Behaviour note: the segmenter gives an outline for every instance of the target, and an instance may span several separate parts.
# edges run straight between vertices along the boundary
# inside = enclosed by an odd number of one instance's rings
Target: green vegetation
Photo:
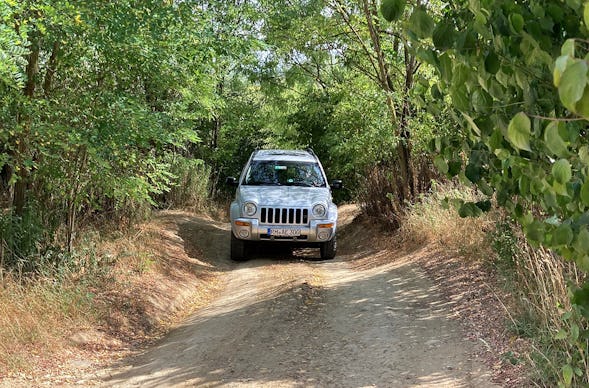
[[[579,0],[515,0],[407,1],[402,0],[216,1],[97,1],[3,0],[0,4],[0,270],[21,280],[55,276],[55,268],[71,267],[80,253],[80,232],[97,225],[119,228],[133,224],[155,208],[175,206],[202,210],[212,200],[225,200],[224,177],[237,174],[252,150],[261,147],[313,147],[332,178],[343,178],[347,188],[338,200],[360,200],[367,215],[383,218],[395,230],[415,222],[429,229],[427,218],[413,219],[407,216],[430,206],[432,182],[454,179],[478,191],[472,199],[451,195],[445,203],[453,205],[461,216],[479,216],[496,206],[508,220],[496,233],[518,249],[498,251],[504,262],[521,269],[522,293],[537,295],[551,281],[572,287],[542,294],[534,305],[547,307],[526,314],[538,322],[554,343],[544,357],[549,382],[569,386],[589,383],[587,336],[589,312],[589,287],[576,271],[589,271],[589,145],[586,134],[589,115],[588,62],[589,6]],[[537,267],[545,262],[556,263],[557,272]]]
[[[439,77],[436,88],[447,93],[452,102],[457,120],[465,130],[458,136],[447,136],[434,143],[432,149],[441,153],[436,163],[450,176],[460,176],[463,181],[474,184],[521,225],[529,242],[534,245],[549,248],[586,272],[589,252],[587,222],[587,157],[585,95],[587,77],[585,40],[589,31],[583,15],[587,6],[578,1],[545,1],[541,2],[482,1],[478,2],[453,2],[436,15],[438,19],[437,28],[446,31],[447,38],[441,45],[435,38],[433,48],[421,39],[424,60],[434,66]],[[586,341],[584,337],[589,300],[586,286],[577,282],[571,289],[573,305],[562,317],[565,328],[558,331],[556,338],[568,341],[572,346],[561,359],[562,364],[553,366],[560,376],[559,384],[566,385],[587,383]],[[486,201],[474,203],[459,201],[460,214],[476,215],[487,209]],[[561,291],[558,305],[566,305],[566,298]],[[573,317],[578,323],[568,325]]]

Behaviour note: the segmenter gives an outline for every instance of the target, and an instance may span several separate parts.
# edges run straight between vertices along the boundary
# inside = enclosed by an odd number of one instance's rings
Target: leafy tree
[[[273,96],[272,101],[281,107],[275,116],[272,142],[278,142],[288,146],[313,147],[326,162],[327,167],[348,180],[350,186],[357,187],[367,168],[376,168],[381,171],[402,167],[395,172],[400,184],[392,189],[398,194],[391,203],[398,216],[406,201],[412,200],[417,189],[412,153],[414,140],[426,140],[426,136],[412,135],[413,131],[425,128],[419,126],[420,119],[432,116],[420,107],[431,97],[413,98],[419,95],[414,87],[428,82],[425,78],[432,75],[431,71],[416,74],[421,67],[414,52],[401,36],[402,24],[389,24],[379,16],[376,2],[335,1],[283,2],[261,2],[264,18],[261,31],[266,45],[258,75],[265,94]],[[381,106],[377,101],[388,103]]]
[[[432,32],[413,40],[424,47],[423,56],[436,70],[441,81],[431,89],[440,95],[440,105],[450,98],[455,112],[455,119],[464,129],[431,144],[440,155],[435,162],[441,171],[475,185],[485,194],[492,198],[521,224],[529,241],[549,247],[584,270],[589,270],[589,145],[586,138],[588,111],[587,65],[588,7],[579,1],[527,1],[483,0],[448,2],[438,16],[439,20]],[[581,376],[587,383],[587,370],[582,360],[571,357],[561,371],[561,384],[568,385]],[[582,315],[589,318],[589,286],[585,285],[582,289],[574,291],[573,301]],[[477,215],[489,208],[490,201],[475,203],[456,203],[463,216]],[[572,332],[570,341],[580,344],[586,338]]]
[[[154,198],[174,184],[167,155],[199,140],[194,130],[195,123],[208,115],[215,86],[208,77],[215,56],[207,42],[208,12],[202,4],[153,1],[137,3],[133,1],[66,3],[32,1],[2,2],[2,48],[11,55],[2,55],[2,83],[0,98],[7,103],[2,106],[1,137],[5,142],[0,150],[3,177],[10,187],[15,220],[22,217],[27,208],[35,209],[35,203],[44,203],[42,215],[67,225],[67,248],[71,249],[78,213],[111,212],[131,215],[138,209],[154,202]]]

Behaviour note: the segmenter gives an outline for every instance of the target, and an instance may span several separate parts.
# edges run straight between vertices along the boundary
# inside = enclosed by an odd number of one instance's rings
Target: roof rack
[[[314,156],[315,159],[318,159],[317,155],[315,153],[311,147],[307,147],[309,148],[306,148],[306,151],[310,153],[313,157]]]

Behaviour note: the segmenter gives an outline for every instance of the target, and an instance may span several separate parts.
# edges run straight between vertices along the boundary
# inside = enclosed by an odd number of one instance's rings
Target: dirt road
[[[253,386],[292,387],[314,386],[359,387],[373,386],[384,387],[491,387],[490,374],[483,365],[472,359],[473,343],[466,340],[457,322],[449,317],[448,309],[436,288],[408,258],[391,261],[388,252],[369,247],[361,229],[351,230],[349,224],[354,214],[353,207],[343,207],[340,218],[344,227],[340,236],[340,253],[334,261],[326,262],[317,261],[318,252],[311,250],[291,253],[277,252],[261,252],[249,262],[234,264],[228,260],[229,225],[196,219],[180,224],[180,237],[184,238],[186,251],[201,251],[210,264],[223,271],[224,291],[208,306],[201,310],[143,354],[98,375],[106,386],[226,386],[230,387]]]

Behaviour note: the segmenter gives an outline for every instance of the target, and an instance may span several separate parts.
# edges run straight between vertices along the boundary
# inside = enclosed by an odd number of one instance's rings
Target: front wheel
[[[231,259],[235,261],[242,261],[247,260],[246,255],[246,242],[235,237],[232,231],[231,236],[230,255]]]
[[[336,236],[335,236],[330,240],[326,242],[322,243],[321,243],[320,247],[321,259],[324,260],[330,260],[334,258],[336,254],[337,243]]]

